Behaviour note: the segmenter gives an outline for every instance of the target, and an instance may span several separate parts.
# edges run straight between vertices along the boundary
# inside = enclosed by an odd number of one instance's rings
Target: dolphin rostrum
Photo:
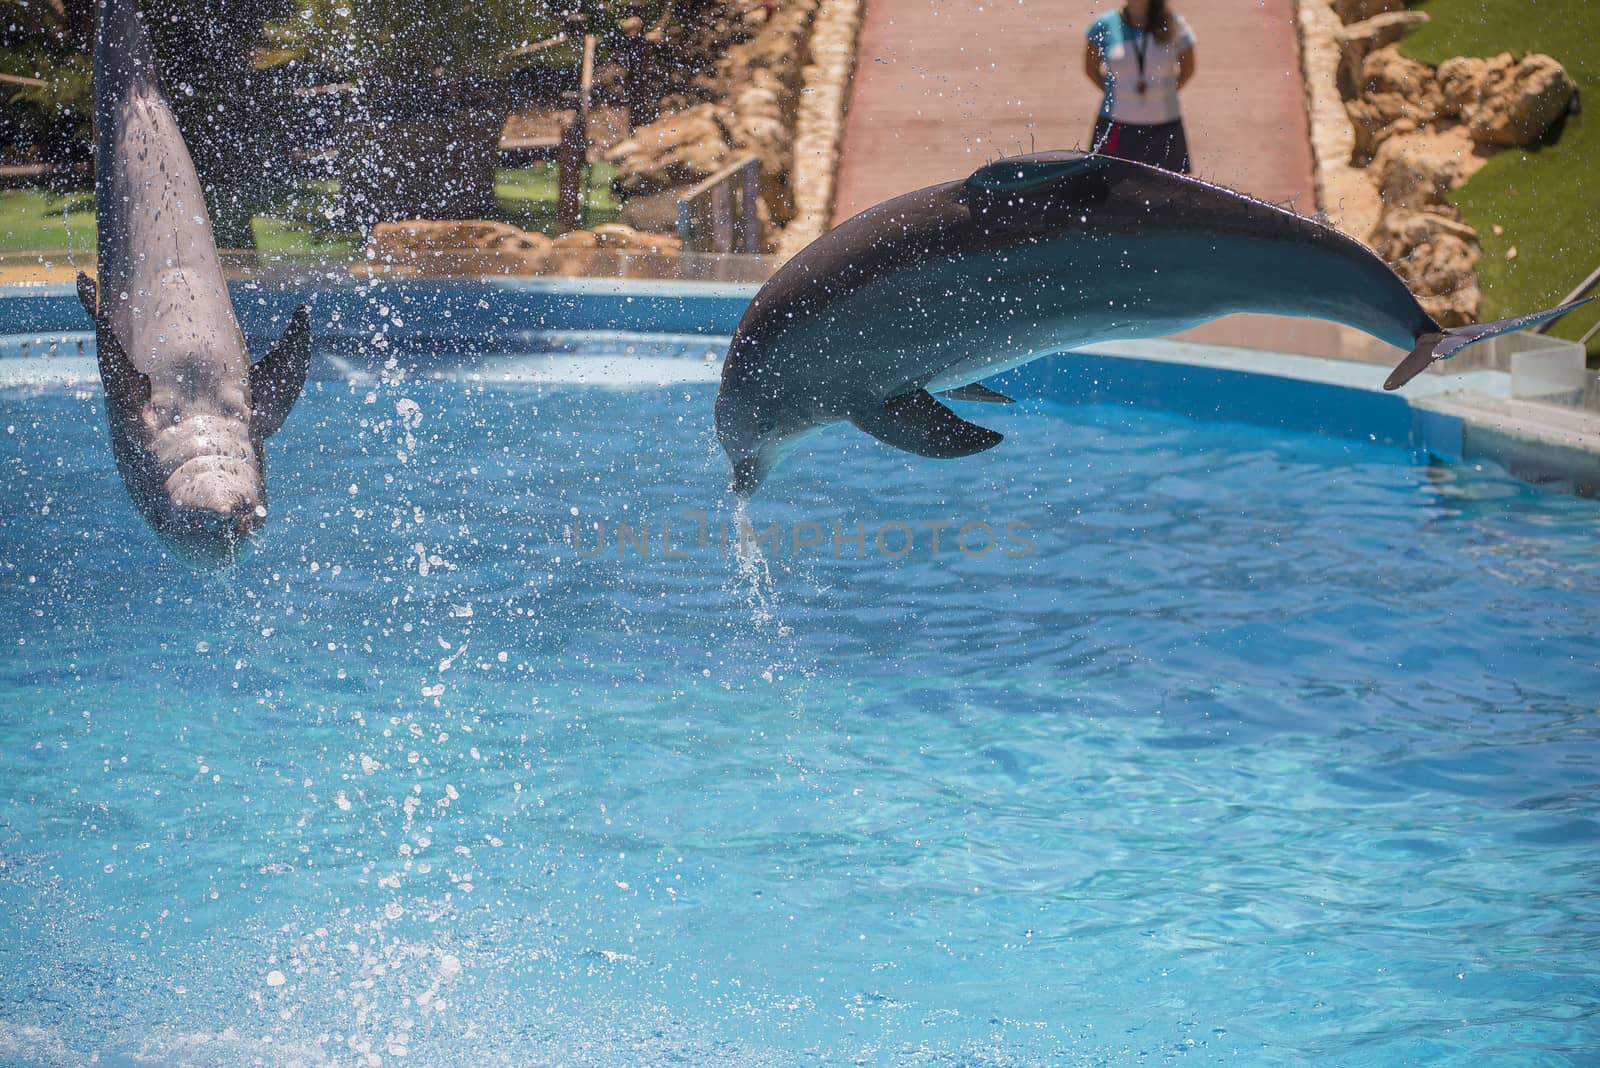
[[[1560,314],[1565,309],[1445,330],[1432,319],[1394,272],[1368,248],[1328,226],[1227,189],[1134,162],[1078,152],[1051,152],[998,160],[965,179],[904,194],[851,218],[804,249],[762,286],[736,328],[724,366],[716,408],[716,432],[734,468],[733,490],[747,497],[803,434],[832,422],[847,421],[889,445],[929,458],[963,457],[997,445],[1002,435],[961,418],[933,394],[967,400],[1007,401],[976,381],[1051,353],[1102,341],[1163,336],[1236,311],[1333,319],[1411,351],[1384,385],[1392,390],[1465,345]]]
[[[266,516],[263,444],[282,424],[303,389],[310,353],[309,310],[298,308],[280,342],[254,367],[236,321],[195,169],[159,83],[148,38],[134,0],[102,0],[97,18],[93,59],[98,284],[80,273],[77,295],[93,320],[113,454],[133,504],[168,543],[195,563],[229,562]]]

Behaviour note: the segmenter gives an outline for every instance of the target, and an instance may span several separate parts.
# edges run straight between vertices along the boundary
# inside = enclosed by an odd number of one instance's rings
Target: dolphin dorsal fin
[[[1078,175],[1091,173],[1106,165],[1107,157],[1077,152],[1060,151],[1008,158],[988,164],[974,172],[966,181],[967,188],[989,191],[1016,191]]]
[[[924,389],[887,400],[881,408],[858,413],[851,418],[858,428],[885,443],[920,456],[941,459],[963,457],[992,448],[1004,438],[1001,434],[962,419]]]
[[[280,429],[302,392],[309,366],[311,340],[309,307],[302,305],[295,312],[283,335],[263,359],[251,366],[249,373],[252,403],[251,433],[258,441],[264,441]]]

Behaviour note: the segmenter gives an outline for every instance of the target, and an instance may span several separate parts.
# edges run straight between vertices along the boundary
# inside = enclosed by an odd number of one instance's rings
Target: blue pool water
[[[664,1064],[1585,1064],[1600,1050],[1600,898],[1595,861],[1600,840],[1600,506],[1536,492],[1494,471],[1425,467],[1401,450],[1101,406],[983,409],[1006,443],[964,463],[920,462],[843,429],[813,439],[750,507],[766,567],[742,569],[718,542],[736,539],[706,383],[623,389],[411,380],[314,385],[268,452],[273,512],[256,551],[220,578],[168,561],[128,504],[110,461],[98,398],[60,389],[0,392],[0,1063],[13,1064]]]

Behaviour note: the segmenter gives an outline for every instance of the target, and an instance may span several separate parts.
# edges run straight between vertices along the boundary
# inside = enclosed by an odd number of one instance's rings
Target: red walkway
[[[836,222],[888,197],[931,183],[965,176],[990,157],[1037,149],[1083,146],[1087,139],[1100,96],[1082,72],[1083,35],[1094,15],[1117,6],[1107,0],[867,0],[843,141],[834,217]],[[1293,200],[1301,212],[1315,212],[1312,171],[1291,0],[1177,0],[1198,38],[1196,76],[1181,96],[1197,175],[1276,201]]]

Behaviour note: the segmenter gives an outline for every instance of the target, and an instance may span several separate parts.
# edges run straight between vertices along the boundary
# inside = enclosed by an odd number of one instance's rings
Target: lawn
[[[35,189],[0,190],[0,252],[82,253],[93,259],[94,239],[93,194],[88,190],[58,193]],[[306,182],[270,214],[256,216],[252,223],[257,246],[263,252],[319,255],[336,258],[349,257],[360,241],[357,234],[330,229],[326,219],[338,187],[334,181]],[[557,206],[556,171],[548,166],[499,170],[496,184],[497,218],[527,229],[553,233]],[[586,224],[591,226],[616,219],[619,206],[609,187],[615,168],[605,162],[590,165]]]
[[[86,254],[89,262],[93,262],[95,234],[92,191],[53,192],[37,189],[0,189],[0,252],[69,252]]]
[[[1484,317],[1500,317],[1545,307],[1560,299],[1600,264],[1600,74],[1600,4],[1593,0],[1424,0],[1412,6],[1429,14],[1432,20],[1404,42],[1403,51],[1411,57],[1434,65],[1455,55],[1490,56],[1505,52],[1541,52],[1559,59],[1579,86],[1590,114],[1570,117],[1536,149],[1501,151],[1452,198],[1468,221],[1479,231],[1485,255],[1478,269],[1485,296]],[[1600,318],[1600,308],[1592,306],[1566,318],[1551,333],[1575,339]],[[1600,355],[1599,336],[1588,345],[1592,364]],[[1506,256],[1515,247],[1515,260]]]

